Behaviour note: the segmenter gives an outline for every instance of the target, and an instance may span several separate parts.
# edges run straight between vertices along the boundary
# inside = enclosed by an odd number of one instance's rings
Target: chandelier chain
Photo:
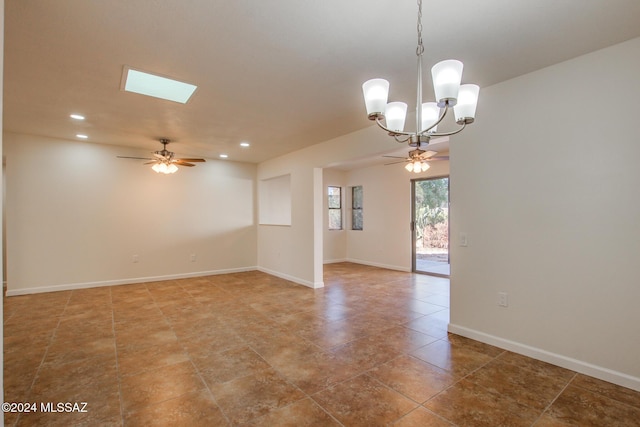
[[[416,55],[419,56],[423,54],[424,52],[424,48],[422,38],[422,0],[417,0],[418,10],[417,28],[418,40],[418,44],[416,50]]]

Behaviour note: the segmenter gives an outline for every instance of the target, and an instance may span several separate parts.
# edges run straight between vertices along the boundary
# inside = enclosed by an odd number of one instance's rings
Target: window
[[[329,230],[342,230],[342,202],[341,187],[329,186],[328,189],[328,202]]]
[[[352,188],[352,219],[351,230],[363,230],[363,215],[362,211],[363,203],[363,190],[362,186],[356,186]]]

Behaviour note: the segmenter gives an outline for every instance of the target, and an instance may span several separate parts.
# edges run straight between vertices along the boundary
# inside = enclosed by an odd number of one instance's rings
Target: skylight
[[[186,103],[197,88],[197,86],[157,75],[151,74],[125,67],[124,70],[122,90],[126,91],[163,99],[181,103]]]

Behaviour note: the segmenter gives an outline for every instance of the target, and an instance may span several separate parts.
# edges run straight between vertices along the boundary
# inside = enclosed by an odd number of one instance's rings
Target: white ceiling
[[[369,126],[361,95],[361,83],[372,77],[386,77],[391,83],[390,99],[415,103],[416,2],[412,0],[333,0],[311,1],[289,0],[163,0],[124,0],[102,1],[76,0],[5,0],[4,130],[73,140],[78,132],[89,134],[89,142],[158,149],[157,138],[166,137],[176,141],[170,148],[180,154],[213,158],[228,152],[230,160],[258,162]],[[441,59],[457,58],[465,63],[464,81],[485,87],[570,58],[640,36],[640,0],[424,0],[425,71]],[[200,87],[187,105],[120,91],[121,76],[125,65],[195,84]],[[82,113],[88,118],[81,124],[68,119],[69,113]],[[248,149],[239,147],[241,140],[253,144]]]

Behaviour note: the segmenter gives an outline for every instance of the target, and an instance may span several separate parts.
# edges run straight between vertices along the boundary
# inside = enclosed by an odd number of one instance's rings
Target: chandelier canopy
[[[418,41],[416,50],[417,60],[417,89],[416,112],[416,127],[414,132],[405,132],[404,127],[407,109],[407,104],[403,102],[388,102],[389,84],[387,80],[379,78],[369,80],[362,85],[368,118],[376,122],[379,127],[386,131],[400,143],[408,142],[410,146],[417,147],[428,144],[431,137],[449,136],[461,132],[467,124],[471,124],[474,120],[479,91],[479,86],[472,84],[461,84],[463,65],[459,60],[445,60],[434,65],[431,70],[436,102],[422,102],[422,58],[424,51],[422,40],[422,0],[418,0],[418,14],[417,27]],[[459,127],[453,131],[443,132],[437,132],[437,128],[451,108],[453,108],[455,120]]]

